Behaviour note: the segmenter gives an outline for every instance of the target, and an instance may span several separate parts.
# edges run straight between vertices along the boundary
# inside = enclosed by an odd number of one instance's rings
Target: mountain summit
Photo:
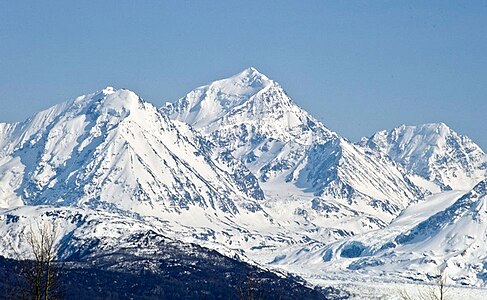
[[[415,126],[402,125],[389,131],[381,131],[376,133],[369,138],[363,138],[361,144],[373,150],[385,153],[408,171],[436,184],[443,190],[456,189],[468,190],[487,176],[487,156],[480,147],[467,137],[460,135],[443,123],[432,123]]]
[[[353,206],[353,210],[365,210],[387,222],[411,201],[421,198],[421,193],[396,167],[386,156],[380,157],[366,152],[330,130],[295,103],[278,83],[263,75],[253,68],[249,68],[240,73],[193,90],[184,97],[161,109],[172,119],[186,122],[220,148],[224,149],[243,162],[261,181],[274,189],[279,185],[278,190],[296,189],[310,196],[320,196],[337,199],[342,199],[345,204]],[[270,195],[274,192],[267,189],[265,194]]]
[[[253,68],[249,68],[226,79],[219,80],[212,83],[195,89],[173,104],[169,104],[162,109],[173,119],[186,122],[196,129],[208,134],[225,130],[233,131],[224,127],[229,124],[240,124],[241,130],[248,132],[250,137],[258,126],[261,133],[277,134],[282,140],[298,139],[300,143],[310,144],[315,135],[331,136],[331,132],[322,126],[317,126],[316,120],[295,104],[278,83],[270,79]]]

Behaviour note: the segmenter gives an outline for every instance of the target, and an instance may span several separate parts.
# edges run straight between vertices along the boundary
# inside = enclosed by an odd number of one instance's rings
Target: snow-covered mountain
[[[187,126],[170,121],[166,116],[160,114],[154,106],[142,100],[132,91],[107,88],[100,92],[80,97],[53,107],[38,114],[22,123],[2,124],[0,167],[0,206],[54,204],[112,208],[143,214],[156,215],[162,212],[178,211],[195,206],[236,214],[238,208],[234,201],[254,201],[263,197],[256,179],[245,167],[229,157],[215,159],[211,146]]]
[[[396,166],[387,156],[368,151],[354,145],[330,130],[293,102],[280,85],[252,67],[231,77],[197,88],[173,104],[168,104],[161,109],[173,119],[188,123],[222,149],[229,151],[243,162],[260,180],[268,196],[272,196],[272,190],[296,189],[308,195],[339,199],[354,210],[365,212],[379,218],[383,222],[388,222],[411,202],[422,198],[422,193]]]
[[[487,156],[480,147],[467,137],[460,135],[443,123],[435,123],[416,126],[407,126],[403,125],[390,131],[381,131],[376,133],[369,138],[362,138],[360,144],[373,150],[383,152],[408,171],[438,185],[442,190],[457,189],[469,189],[487,176]]]
[[[185,123],[171,120],[131,91],[107,88],[102,91],[76,98],[48,109],[21,123],[2,124],[0,167],[0,229],[5,233],[0,240],[0,254],[12,257],[11,243],[22,243],[16,239],[35,222],[59,224],[62,248],[83,248],[94,240],[107,239],[112,236],[114,242],[138,230],[147,230],[155,226],[167,236],[187,242],[197,242],[227,254],[239,253],[244,257],[245,250],[264,245],[269,248],[280,247],[311,239],[300,232],[292,232],[275,221],[262,207],[264,194],[255,176],[227,151],[216,147]],[[91,216],[88,222],[75,221],[81,216]],[[71,243],[74,236],[82,240]],[[23,221],[13,224],[13,219]]]
[[[150,242],[143,245],[129,245],[131,238],[150,232],[175,242],[194,243],[245,262],[279,268],[298,273],[309,279],[351,278],[362,275],[396,279],[428,280],[438,267],[447,268],[455,282],[471,285],[487,286],[483,250],[487,249],[486,184],[487,159],[485,153],[469,139],[457,134],[443,124],[430,124],[414,127],[402,126],[389,132],[380,132],[358,144],[354,144],[330,130],[293,102],[280,85],[252,67],[236,75],[196,89],[174,103],[158,109],[129,90],[109,88],[59,104],[19,123],[0,123],[0,255],[12,258],[28,251],[23,238],[33,224],[54,224],[58,231],[59,257],[69,259],[100,254],[108,249],[115,253],[127,245],[146,254],[157,251]]]

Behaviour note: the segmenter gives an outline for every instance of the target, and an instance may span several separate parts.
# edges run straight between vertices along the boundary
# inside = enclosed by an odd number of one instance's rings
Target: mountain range
[[[252,67],[232,76],[197,88],[178,100],[158,108],[126,89],[107,88],[49,108],[22,122],[0,124],[0,255],[9,258],[29,255],[24,235],[33,222],[55,224],[58,229],[59,259],[92,259],[105,252],[128,247],[133,236],[148,233],[184,244],[192,243],[248,264],[297,274],[306,279],[352,278],[356,276],[390,276],[391,280],[430,280],[435,268],[446,269],[453,283],[474,286],[487,286],[484,251],[487,247],[485,210],[487,167],[487,155],[470,139],[457,133],[442,123],[398,127],[388,131],[381,131],[354,143],[332,131],[296,104],[279,84]],[[149,253],[158,247],[148,243],[137,248],[139,253]]]

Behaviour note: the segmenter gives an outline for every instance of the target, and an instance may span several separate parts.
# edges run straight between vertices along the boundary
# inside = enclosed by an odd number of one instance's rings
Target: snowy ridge
[[[0,163],[0,179],[2,190],[9,197],[3,197],[2,207],[10,207],[12,203],[39,204],[105,206],[113,205],[123,210],[152,214],[163,211],[176,211],[195,205],[237,213],[237,207],[233,201],[262,193],[254,177],[238,164],[229,165],[223,161],[213,162],[211,149],[203,147],[199,137],[192,131],[186,130],[183,134],[166,116],[160,115],[155,107],[143,101],[131,91],[108,88],[101,92],[81,97],[59,105],[40,113],[25,122],[12,125],[10,137],[4,140],[6,152]],[[238,178],[239,172],[244,173]]]
[[[417,126],[407,126],[403,125],[390,131],[381,131],[368,138],[363,138],[360,144],[371,149],[385,153],[408,171],[435,183],[443,190],[456,189],[470,189],[487,175],[487,156],[482,149],[467,137],[458,134],[442,122]]]
[[[289,152],[288,156],[299,155],[299,149],[294,149],[285,144],[289,142],[304,146],[310,145],[314,142],[337,136],[296,105],[287,95],[278,83],[271,80],[253,68],[249,68],[236,75],[196,89],[173,104],[168,104],[161,109],[173,119],[186,122],[206,136],[217,145],[231,151],[244,161],[251,162],[256,159],[266,155],[265,161],[284,160],[273,153],[283,148],[280,152]],[[262,178],[270,177],[270,173],[262,170],[257,170]],[[255,162],[253,166],[263,168],[259,163]]]

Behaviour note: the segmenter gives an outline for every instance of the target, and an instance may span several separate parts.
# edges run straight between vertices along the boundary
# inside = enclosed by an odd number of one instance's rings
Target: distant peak
[[[264,75],[258,71],[255,67],[250,67],[246,69],[241,72],[240,74],[251,75],[257,75],[266,76]]]
[[[249,67],[241,72],[229,78],[241,79],[243,80],[247,79],[249,81],[259,80],[262,81],[268,81],[270,80],[267,76],[260,72],[255,68],[253,67]]]
[[[436,128],[449,129],[449,128],[445,123],[441,122],[436,122],[434,123],[427,123],[419,126],[422,127]]]
[[[138,108],[140,103],[144,101],[136,94],[136,93],[130,90],[122,88],[120,89],[116,89],[110,86],[108,86],[94,93],[83,95],[78,97],[72,102],[65,102],[74,104],[74,107],[84,107],[91,104],[98,109],[105,110],[109,110],[112,112],[121,112],[123,111],[127,112]],[[122,113],[118,114],[122,116]]]
[[[406,125],[404,124],[399,126],[392,130],[395,131],[403,131],[405,130],[423,134],[427,134],[429,133],[445,135],[452,131],[452,130],[449,126],[442,122],[439,122],[435,123],[428,123],[416,125]]]
[[[224,94],[233,95],[247,96],[247,98],[268,87],[275,83],[266,76],[258,71],[253,67],[249,67],[239,73],[224,79],[219,80],[214,82],[207,86],[201,88],[209,88],[212,90],[217,91]]]

